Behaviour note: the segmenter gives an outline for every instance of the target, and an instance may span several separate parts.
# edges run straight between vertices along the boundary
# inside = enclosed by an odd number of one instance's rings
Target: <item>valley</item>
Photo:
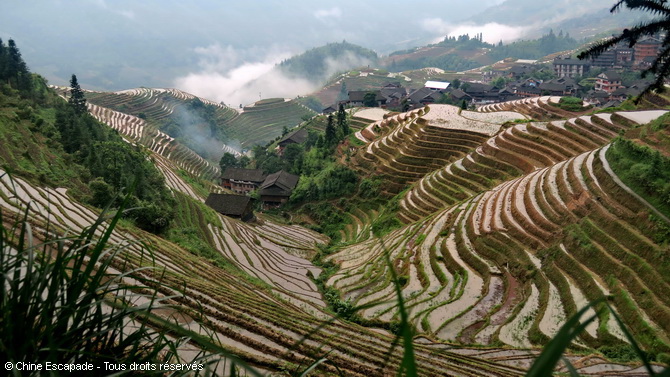
[[[204,376],[526,376],[547,350],[561,353],[544,375],[629,376],[667,375],[670,352],[670,230],[670,96],[658,90],[643,94],[638,72],[646,61],[629,58],[616,73],[594,65],[591,75],[558,76],[558,50],[569,56],[579,46],[567,34],[551,32],[538,40],[492,45],[467,35],[380,58],[373,52],[345,42],[327,45],[323,50],[341,49],[356,69],[333,73],[318,48],[276,66],[297,76],[311,70],[326,83],[316,91],[291,98],[261,98],[250,104],[228,104],[173,88],[138,88],[112,92],[81,89],[73,73],[70,87],[49,85],[43,77],[29,71],[12,39],[7,46],[0,41],[0,258],[0,272],[4,285],[0,325],[9,334],[0,338],[1,354],[32,342],[35,357],[53,357],[86,344],[96,358],[144,325],[151,335],[137,339],[132,347],[156,361],[205,364]],[[84,286],[101,295],[90,308],[109,314],[122,307],[131,313],[106,341],[106,328],[70,347],[41,344],[42,339],[25,339],[8,324],[24,309],[28,320],[49,318],[30,306],[52,300],[59,314],[78,301],[68,289],[41,287],[31,303],[20,288],[32,279],[31,269],[52,264],[64,268],[53,281],[91,274]],[[61,323],[35,329],[55,334],[80,322],[68,317]],[[506,53],[532,50],[546,63],[507,57]],[[70,246],[83,264],[60,263],[60,252]],[[594,92],[619,78],[618,88],[594,96]],[[133,354],[127,349],[100,359],[120,360]],[[95,287],[113,282],[112,294]],[[80,319],[95,321],[107,314],[96,314]],[[153,354],[152,344],[169,344]],[[25,254],[25,266],[11,261]],[[365,60],[347,54],[358,49]]]

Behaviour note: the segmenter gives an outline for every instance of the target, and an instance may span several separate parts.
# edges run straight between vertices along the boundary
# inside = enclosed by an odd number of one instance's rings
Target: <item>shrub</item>
[[[53,361],[71,364],[90,363],[102,366],[104,362],[125,363],[159,362],[176,344],[163,334],[135,318],[149,315],[157,305],[155,290],[148,288],[150,282],[138,275],[133,276],[138,283],[145,283],[145,287],[133,287],[150,292],[143,295],[150,304],[134,306],[130,303],[139,297],[118,277],[108,273],[111,263],[124,247],[108,245],[107,241],[120,217],[120,211],[107,227],[103,226],[103,217],[77,235],[63,239],[48,234],[44,243],[36,244],[28,220],[29,212],[12,227],[6,227],[0,210],[0,274],[1,281],[0,320],[0,353],[5,361],[18,362]],[[95,238],[99,230],[103,233],[100,239]],[[129,320],[135,325],[129,327]]]

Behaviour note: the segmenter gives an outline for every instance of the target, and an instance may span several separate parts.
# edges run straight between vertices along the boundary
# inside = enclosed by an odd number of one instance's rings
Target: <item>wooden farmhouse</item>
[[[307,139],[308,135],[308,130],[302,128],[295,131],[289,133],[283,138],[278,142],[277,151],[278,155],[282,156],[285,148],[290,144],[302,144]]]
[[[253,219],[252,198],[248,196],[242,195],[223,194],[211,193],[206,200],[205,204],[221,214],[244,221],[248,221]]]
[[[300,176],[293,175],[281,170],[281,171],[268,175],[264,182],[260,185],[260,197],[264,209],[268,209],[275,208],[287,202],[298,182]]]
[[[266,177],[263,171],[259,169],[253,169],[235,168],[229,167],[223,172],[221,179],[221,186],[239,194],[246,194],[258,188],[265,179]]]

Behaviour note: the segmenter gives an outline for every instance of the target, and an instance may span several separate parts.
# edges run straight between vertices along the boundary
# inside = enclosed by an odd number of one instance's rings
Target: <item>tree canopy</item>
[[[76,75],[72,74],[70,82],[71,89],[70,90],[70,95],[69,102],[76,114],[81,114],[87,112],[86,101],[84,93],[79,84]]]
[[[670,4],[665,0],[619,0],[610,10],[611,13],[615,13],[625,6],[627,9],[645,11],[657,17],[629,29],[624,29],[621,34],[599,43],[584,51],[578,55],[579,59],[595,58],[605,52],[612,47],[624,42],[630,47],[632,47],[645,37],[661,34],[665,34],[662,40],[662,45],[659,53],[652,63],[651,67],[643,71],[643,76],[650,73],[655,75],[655,81],[642,91],[638,99],[653,90],[664,91],[664,80],[670,75]]]
[[[13,39],[9,39],[6,46],[0,38],[0,82],[8,84],[11,87],[25,93],[31,90],[32,84],[31,75],[24,60],[23,59],[20,52]]]

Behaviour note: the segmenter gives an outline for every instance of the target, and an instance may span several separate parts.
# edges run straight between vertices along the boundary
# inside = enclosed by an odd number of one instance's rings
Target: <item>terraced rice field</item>
[[[162,278],[162,284],[157,288],[162,296],[175,296],[165,301],[185,311],[180,316],[182,325],[202,334],[213,334],[219,342],[262,372],[274,371],[288,365],[306,364],[325,355],[347,376],[379,376],[394,374],[400,361],[400,354],[386,354],[393,340],[389,334],[338,321],[325,324],[317,333],[309,334],[330,316],[309,296],[296,292],[287,293],[276,287],[269,287],[250,282],[236,273],[216,267],[206,260],[195,256],[175,245],[146,233],[120,227],[113,232],[112,243],[126,246],[123,263],[113,263],[119,272],[130,266],[151,265],[157,269],[144,270],[145,274]],[[440,376],[522,376],[538,352],[506,349],[455,347],[418,337],[416,341],[416,357],[422,374]],[[18,178],[10,179],[5,175],[0,181],[0,202],[6,220],[13,215],[18,215],[29,203],[33,210],[31,221],[38,235],[48,222],[51,233],[76,232],[97,219],[97,212],[73,202],[65,190],[36,187]],[[262,237],[267,242],[289,240],[298,248],[320,238],[309,231],[266,224],[255,230],[255,235],[246,234],[244,229],[232,230],[236,225],[231,222],[215,228],[225,238]],[[569,357],[581,373],[590,371],[594,374],[609,369],[619,370],[622,376],[639,375],[640,370],[630,366],[609,363],[600,358],[581,357]],[[138,240],[142,240],[153,248],[155,259],[150,263]],[[320,373],[337,373],[329,362],[323,366]],[[288,258],[284,263],[298,269],[301,264]],[[226,373],[223,360],[216,370],[221,376]],[[157,313],[163,316],[173,316],[174,310],[164,310]],[[268,264],[274,264],[272,255],[267,254]],[[310,334],[308,340],[299,342]]]
[[[387,252],[404,283],[403,290],[415,327],[441,340],[489,344],[495,341],[521,348],[542,345],[579,307],[603,295],[612,295],[612,303],[639,339],[665,353],[670,347],[670,301],[663,292],[670,287],[670,272],[662,267],[663,246],[654,242],[653,226],[645,214],[658,212],[627,188],[610,169],[605,155],[611,140],[621,131],[635,124],[648,122],[667,112],[658,110],[579,116],[561,120],[513,124],[497,130],[479,124],[465,131],[468,121],[482,121],[482,113],[464,112],[465,120],[450,128],[459,113],[446,107],[440,121],[424,122],[436,116],[434,104],[426,114],[406,114],[378,138],[371,137],[357,156],[359,166],[387,174],[389,180],[412,185],[401,201],[399,217],[408,225],[380,239],[372,239],[344,248],[328,258],[342,267],[328,282],[356,305],[380,303],[362,314],[368,318],[391,322],[396,316],[389,270],[381,255]],[[424,148],[426,129],[436,125],[451,132],[468,132],[469,146],[437,161]],[[582,335],[579,343],[593,347],[613,341],[626,341],[611,315],[605,314]],[[505,113],[510,109],[524,113],[517,103],[490,105],[492,123],[512,120],[519,113]],[[423,163],[409,164],[401,160],[415,150],[413,157],[423,157]],[[558,100],[548,97],[534,99],[534,103]]]
[[[650,208],[627,190],[609,168],[606,157],[608,137],[631,122],[649,120],[659,113],[629,113],[571,119],[567,121],[517,125],[490,136],[494,119],[467,112],[459,122],[477,125],[478,131],[422,121],[423,110],[379,121],[382,137],[374,141],[370,162],[385,164],[386,173],[424,168],[426,155],[438,166],[424,178],[410,175],[405,182],[416,182],[407,195],[403,213],[409,224],[379,240],[370,238],[369,224],[375,212],[356,211],[357,222],[347,229],[349,239],[359,242],[329,257],[342,267],[328,282],[356,303],[378,303],[360,314],[385,321],[394,320],[397,315],[383,253],[390,252],[392,265],[406,281],[403,290],[415,328],[431,337],[416,337],[416,356],[422,376],[522,376],[538,351],[456,346],[469,343],[491,344],[497,341],[520,348],[542,344],[579,306],[605,292],[614,295],[613,303],[636,334],[653,334],[667,345],[669,300],[663,293],[670,286],[669,273],[660,268],[661,248],[653,242],[646,218],[638,215]],[[178,152],[167,136],[149,128],[141,119],[93,105],[90,111],[133,141],[145,145],[173,191],[192,208],[193,225],[205,231],[205,239],[236,268],[222,268],[166,240],[132,228],[117,227],[111,242],[127,246],[123,260],[133,266],[153,264],[158,269],[143,272],[162,279],[158,292],[183,311],[181,324],[204,334],[214,334],[223,345],[265,373],[290,366],[305,365],[326,355],[332,363],[322,364],[320,374],[335,373],[336,365],[347,376],[382,376],[395,374],[402,357],[399,352],[387,354],[394,338],[390,333],[336,320],[309,334],[331,316],[309,275],[317,276],[322,272],[308,261],[318,244],[328,241],[322,236],[301,227],[280,225],[264,220],[254,226],[220,216],[208,221],[196,204],[204,198],[175,172],[180,168],[195,174],[208,171],[194,157]],[[5,222],[31,205],[31,220],[37,236],[47,227],[55,233],[77,232],[94,221],[99,213],[72,200],[64,189],[37,187],[19,178],[10,179],[0,170],[0,202]],[[621,376],[643,376],[641,368],[608,362],[598,357],[568,356],[579,372],[589,377],[612,371]],[[587,345],[624,338],[610,315],[603,315],[579,340]],[[449,188],[428,191],[438,173],[454,176],[448,182],[457,182],[452,203],[439,193]],[[142,244],[151,245],[155,256],[153,263],[142,253]],[[403,151],[386,160],[375,155],[391,154],[390,145]],[[415,218],[410,205],[428,212]],[[527,153],[543,146],[547,155]],[[113,265],[120,271],[130,267],[120,262]],[[492,178],[480,179],[490,172],[500,172]],[[360,167],[365,168],[365,158],[360,154]],[[221,363],[217,372],[225,374]]]
[[[371,141],[364,149],[359,150],[352,159],[355,166],[364,171],[372,171],[386,178],[388,182],[387,190],[394,194],[403,190],[407,185],[420,179],[429,173],[463,157],[501,128],[500,124],[494,122],[499,119],[525,119],[524,115],[513,113],[498,114],[494,116],[467,112],[462,115],[457,107],[446,105],[432,105],[429,109],[400,114],[375,123],[358,133],[359,139]],[[379,129],[378,135],[374,129]]]
[[[343,371],[350,376],[384,375],[397,369],[401,357],[393,355],[385,362],[392,339],[390,335],[339,321],[329,323],[303,343],[297,343],[329,317],[319,296],[301,280],[307,270],[317,275],[319,271],[300,258],[291,256],[292,251],[312,247],[315,241],[324,241],[321,237],[305,229],[267,224],[253,228],[220,217],[222,225],[208,224],[222,253],[240,266],[246,265],[239,258],[258,259],[259,263],[248,271],[260,278],[269,277],[263,284],[250,282],[238,273],[216,267],[205,259],[196,257],[174,244],[135,229],[117,228],[111,239],[112,244],[127,245],[121,262],[112,264],[121,271],[130,266],[149,265],[149,258],[143,253],[141,240],[153,248],[156,269],[143,271],[146,275],[160,276],[162,284],[157,288],[162,296],[175,296],[165,301],[186,311],[181,316],[181,324],[203,334],[214,334],[223,345],[262,371],[278,370],[287,363],[295,364],[306,363],[325,355]],[[52,233],[77,232],[94,221],[98,215],[95,211],[75,203],[64,190],[36,187],[18,178],[10,179],[0,171],[0,201],[5,221],[20,214],[29,204],[32,208],[31,220],[37,236],[48,225]],[[428,345],[418,344],[417,359],[423,371],[431,375],[522,376],[522,369],[477,357],[448,351],[436,351]],[[323,372],[335,372],[334,367],[323,365]],[[174,311],[160,311],[161,315],[173,315]],[[218,372],[225,374],[222,363]]]
[[[137,117],[89,103],[88,105],[89,111],[96,119],[110,126],[134,142],[144,145],[152,151],[171,160],[182,169],[195,176],[199,176],[208,179],[213,179],[221,174],[218,166],[207,161],[191,150],[176,141],[171,137],[153,127],[147,125],[146,121]]]
[[[315,112],[293,100],[279,98],[277,99],[268,99],[257,102],[251,106],[244,107],[243,111],[236,117],[230,120],[226,127],[226,131],[230,138],[239,142],[243,149],[249,149],[255,144],[263,145],[277,137],[280,136],[284,127],[290,129],[296,126],[302,122],[304,117],[310,117],[317,114]]]
[[[484,105],[478,108],[478,111],[486,113],[506,111],[512,111],[522,113],[529,116],[533,119],[543,120],[567,118],[574,116],[575,114],[561,109],[551,104],[558,104],[561,97],[553,96],[543,96],[541,97],[530,97],[512,101]],[[583,105],[588,107],[588,103],[584,102]]]
[[[261,100],[238,111],[218,103],[175,89],[156,89],[140,88],[111,93],[87,92],[87,99],[94,104],[137,116],[141,114],[152,123],[165,120],[176,111],[184,111],[183,105],[185,101],[197,98],[204,103],[216,107],[215,115],[217,123],[222,124],[229,139],[227,143],[232,143],[243,149],[249,149],[256,144],[265,144],[281,134],[284,127],[291,128],[301,123],[304,116],[316,115],[313,111],[295,101],[281,98]],[[222,148],[226,149],[227,145],[222,142]]]
[[[148,119],[159,120],[167,117],[174,112],[177,106],[185,101],[192,100],[197,98],[204,103],[210,105],[217,107],[218,115],[228,114],[227,118],[232,118],[235,114],[234,110],[222,104],[175,89],[138,88],[114,92],[86,92],[86,96],[88,101],[104,107],[120,110],[126,113],[137,115],[137,114],[144,113]]]

